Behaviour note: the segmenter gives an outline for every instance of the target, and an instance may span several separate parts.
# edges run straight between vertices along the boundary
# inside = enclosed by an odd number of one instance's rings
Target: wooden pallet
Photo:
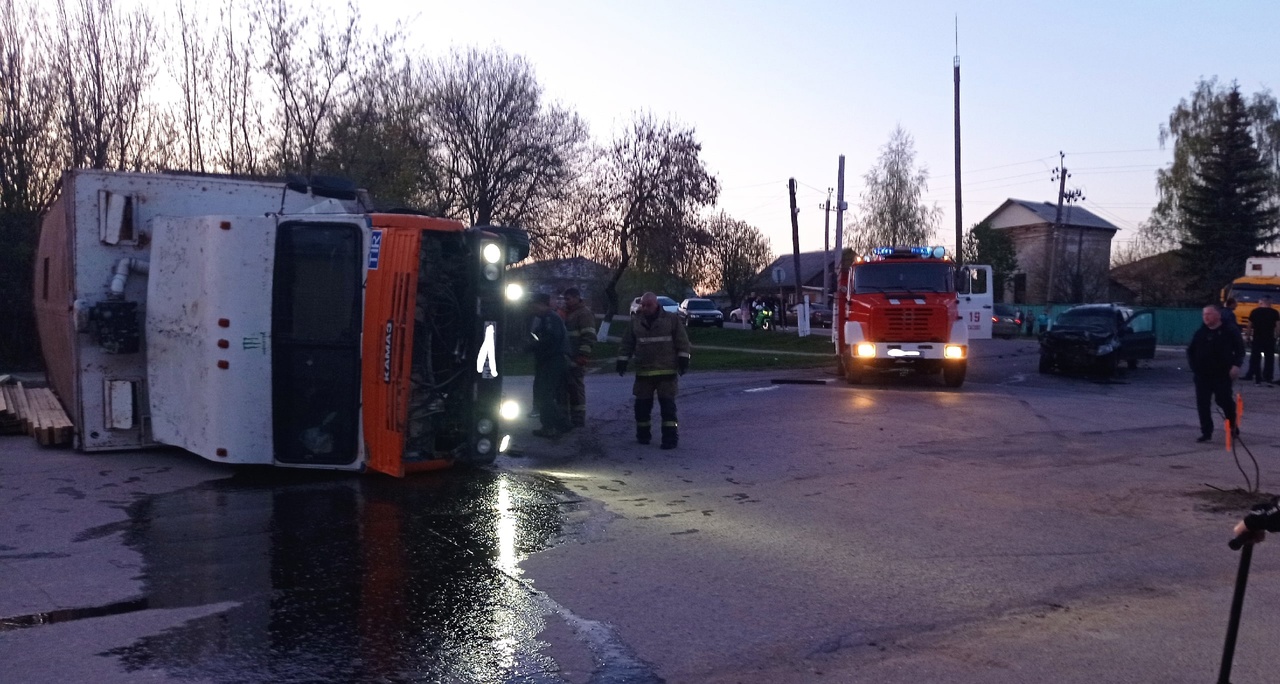
[[[26,389],[21,383],[11,385],[0,385],[0,434],[31,434],[42,446],[54,446],[70,444],[74,437],[74,427],[52,390],[45,388]]]

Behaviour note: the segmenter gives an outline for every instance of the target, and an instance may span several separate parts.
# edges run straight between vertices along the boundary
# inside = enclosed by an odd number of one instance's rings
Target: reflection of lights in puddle
[[[541,470],[540,473],[562,480],[569,479],[585,479],[589,476],[583,474],[557,471]]]
[[[744,392],[750,393],[768,391],[774,390],[778,389],[779,385],[772,385],[765,387],[753,388],[744,390]]]
[[[498,562],[500,568],[505,572],[511,574],[518,574],[518,560],[516,554],[516,526],[517,522],[512,507],[510,487],[507,478],[503,477],[498,480],[498,499],[496,507],[497,518]]]
[[[495,509],[497,514],[496,531],[498,559],[497,564],[500,570],[514,579],[519,574],[518,559],[516,553],[517,521],[512,505],[512,495],[509,481],[506,476],[501,476],[498,481],[498,495]],[[497,656],[497,666],[505,671],[516,667],[515,653],[519,642],[515,635],[519,621],[509,608],[503,607],[505,602],[499,601],[494,616],[494,623],[497,633],[492,643]],[[511,582],[507,583],[505,591],[516,591]]]
[[[875,406],[875,401],[871,397],[864,395],[855,395],[853,402],[854,408],[864,409],[868,409]]]

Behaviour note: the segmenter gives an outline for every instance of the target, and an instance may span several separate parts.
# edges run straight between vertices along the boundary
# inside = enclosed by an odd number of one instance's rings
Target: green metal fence
[[[1157,344],[1163,346],[1184,346],[1189,344],[1194,333],[1202,324],[1202,308],[1151,308],[1154,312],[1154,327],[1157,338]],[[1076,305],[1068,304],[1050,305],[1050,320],[1056,320],[1058,314]],[[1028,306],[1022,305],[1021,309],[1033,318],[1045,310],[1043,306]]]

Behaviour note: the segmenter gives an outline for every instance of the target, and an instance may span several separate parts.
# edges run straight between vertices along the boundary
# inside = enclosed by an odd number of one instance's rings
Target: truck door
[[[958,271],[957,287],[959,315],[967,322],[969,339],[991,339],[993,308],[992,267],[983,265],[966,265]]]
[[[362,309],[363,229],[355,223],[285,221],[278,227],[272,309],[272,390],[275,461],[280,464],[337,466],[356,463],[360,406],[360,350]]]

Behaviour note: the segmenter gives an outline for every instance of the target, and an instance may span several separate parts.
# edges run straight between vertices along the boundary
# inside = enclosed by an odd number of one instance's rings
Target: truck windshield
[[[712,310],[715,308],[713,303],[709,300],[689,300],[686,305],[688,310]]]
[[[890,262],[865,263],[854,268],[854,294],[888,293],[893,292],[915,292],[948,293],[954,291],[954,265],[943,262]]]
[[[1272,285],[1248,283],[1233,285],[1230,290],[1229,296],[1235,299],[1240,303],[1256,303],[1264,296],[1270,296],[1273,300],[1280,299],[1280,285]]]

